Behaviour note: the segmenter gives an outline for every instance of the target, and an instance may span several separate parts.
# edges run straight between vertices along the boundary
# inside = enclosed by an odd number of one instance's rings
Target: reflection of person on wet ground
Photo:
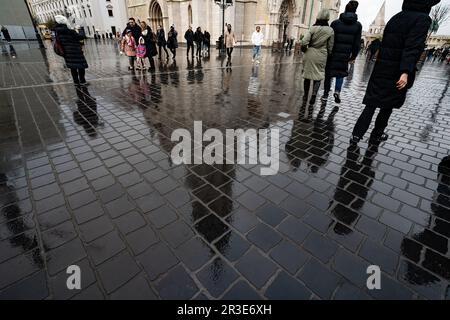
[[[410,260],[419,265],[421,265],[446,279],[450,279],[450,270],[448,267],[448,262],[450,229],[450,156],[445,156],[438,166],[437,187],[431,206],[431,210],[433,214],[429,217],[427,227],[420,227],[421,232],[415,232],[411,238],[405,237],[402,242],[401,246],[402,254]],[[416,285],[424,285],[439,282],[439,278],[425,271],[408,261],[405,277],[410,282]]]
[[[34,232],[30,232],[31,226],[27,225],[24,213],[22,211],[19,205],[19,201],[14,187],[8,185],[8,178],[5,173],[0,173],[0,203],[1,213],[4,217],[2,220],[6,221],[6,225],[10,233],[8,236],[3,234],[2,236],[6,236],[13,247],[22,247],[24,253],[33,250],[32,255],[33,261],[39,268],[43,268],[43,260],[41,255],[36,233]]]
[[[97,128],[99,124],[99,117],[97,111],[97,105],[96,100],[89,92],[87,87],[79,87],[76,91],[78,98],[76,103],[78,107],[77,111],[73,112],[73,117],[75,122],[79,125],[83,127],[87,134],[91,137],[97,136]]]
[[[331,213],[336,217],[338,221],[350,227],[358,217],[358,213],[346,207],[349,206],[355,210],[360,210],[364,205],[375,176],[375,172],[372,167],[373,162],[378,152],[377,146],[372,146],[367,149],[363,158],[361,159],[361,153],[359,147],[350,146],[347,151],[346,161],[342,167],[339,180],[337,184],[333,199],[330,204],[330,207],[333,207]],[[350,233],[352,229],[340,227],[338,224],[334,231],[341,235]]]
[[[203,69],[202,64],[201,58],[197,57],[197,63],[195,68],[197,69],[196,74],[195,72],[195,77],[198,83],[201,83],[203,81],[204,77]]]
[[[17,56],[17,54],[14,47],[12,47],[14,46],[10,44],[9,46],[9,50],[11,58],[15,59]]]
[[[323,102],[320,110],[315,120],[312,119],[313,107],[310,105],[307,111],[304,104],[300,110],[298,119],[294,121],[291,138],[286,145],[286,153],[295,171],[299,168],[304,160],[308,169],[313,173],[317,173],[319,169],[326,163],[331,151],[334,146],[334,118],[340,108],[335,107],[325,121],[323,118],[327,102]]]

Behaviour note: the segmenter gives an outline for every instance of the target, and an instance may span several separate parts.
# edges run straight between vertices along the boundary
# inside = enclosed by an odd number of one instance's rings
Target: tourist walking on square
[[[253,32],[251,40],[252,40],[253,48],[253,53],[252,62],[260,63],[261,49],[264,40],[264,36],[261,30],[260,26],[256,26],[256,31]]]
[[[140,23],[142,31],[141,32],[143,39],[144,37],[146,48],[146,59],[147,57],[150,63],[150,68],[147,70],[150,72],[154,72],[156,69],[154,59],[154,57],[158,55],[157,47],[156,45],[157,39],[156,41],[156,36],[153,32],[150,26],[147,25],[146,22],[142,21]]]
[[[340,15],[339,19],[332,22],[330,26],[334,31],[334,43],[332,52],[327,61],[325,74],[323,101],[327,100],[331,87],[332,78],[335,78],[335,87],[334,98],[336,103],[341,103],[340,94],[343,84],[344,78],[348,76],[348,69],[349,63],[353,64],[360,50],[360,45],[362,29],[362,25],[358,21],[358,17],[356,13],[359,3],[356,1],[351,1],[346,5],[345,12]]]
[[[8,30],[5,26],[1,26],[1,32],[3,35],[3,36],[8,43],[12,42],[11,41],[11,38],[10,34]]]
[[[178,41],[177,39],[178,33],[175,29],[175,27],[173,24],[170,29],[168,34],[168,38],[167,45],[170,51],[172,52],[173,57],[174,61],[176,57],[176,50],[178,47]]]
[[[399,108],[404,104],[408,90],[413,86],[416,72],[416,65],[424,49],[428,32],[431,22],[429,15],[432,7],[441,1],[439,0],[404,0],[401,12],[392,17],[385,27],[382,43],[378,57],[371,75],[363,102],[366,106],[356,123],[352,133],[351,143],[356,144],[363,138],[370,125],[376,109],[380,109],[368,143],[376,145],[388,139],[388,135],[384,133],[393,110]]]
[[[236,40],[236,38],[234,32],[233,33],[231,24],[228,24],[227,27],[227,31],[225,32],[225,36],[224,41],[228,58],[227,65],[231,65],[231,57],[234,47]]]
[[[204,44],[205,50],[207,54],[207,56],[210,56],[211,37],[210,33],[209,32],[205,30],[204,33]]]
[[[157,41],[159,49],[159,60],[161,60],[162,56],[162,48],[165,51],[167,59],[169,59],[169,54],[166,47],[167,43],[166,39],[165,34],[164,28],[160,25],[158,28],[157,33]]]
[[[313,89],[310,101],[311,105],[315,104],[316,99],[320,86],[321,82],[325,77],[325,69],[328,57],[332,52],[334,40],[334,31],[328,24],[330,14],[328,9],[322,9],[318,14],[316,22],[305,35],[301,42],[302,47],[302,51],[306,51],[303,58],[304,97],[303,98],[303,103],[307,104],[311,82],[313,82]]]
[[[136,43],[132,34],[132,32],[129,28],[125,30],[125,35],[122,40],[121,48],[121,52],[124,52],[125,54],[129,59],[129,70],[134,70],[136,57],[136,50],[137,48]]]
[[[80,41],[85,39],[85,36],[79,34],[75,31],[68,28],[68,21],[66,17],[56,14],[55,19],[56,24],[54,28],[55,34],[57,44],[61,46],[62,51],[66,66],[71,70],[72,77],[75,85],[86,85],[87,83],[85,77],[85,71],[88,67],[88,65],[84,55]]]
[[[202,55],[202,45],[204,41],[204,36],[201,30],[201,27],[198,27],[194,35],[194,40],[196,44],[197,49],[196,52],[196,56],[199,57]]]
[[[186,54],[188,57],[190,50],[191,52],[192,57],[194,57],[194,33],[191,26],[190,25],[188,29],[185,33],[184,37],[186,41],[187,45],[187,52]]]

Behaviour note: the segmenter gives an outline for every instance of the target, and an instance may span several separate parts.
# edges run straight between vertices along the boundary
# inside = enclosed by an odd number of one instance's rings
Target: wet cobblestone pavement
[[[313,109],[300,107],[302,95],[301,62],[298,56],[275,54],[265,51],[260,67],[252,67],[250,51],[236,49],[231,69],[213,55],[210,59],[186,61],[185,52],[180,50],[176,62],[162,63],[154,75],[131,74],[126,70],[127,60],[119,56],[114,43],[88,42],[85,53],[91,68],[86,72],[90,87],[79,91],[69,82],[70,74],[50,49],[44,57],[37,48],[15,45],[17,59],[11,59],[5,46],[0,61],[0,298],[65,299],[363,299],[450,299],[450,169],[443,167],[443,159],[450,154],[450,118],[449,67],[438,64],[425,64],[404,107],[394,112],[388,132],[392,138],[375,150],[362,143],[360,149],[348,149],[348,141],[354,124],[362,109],[361,103],[372,65],[359,59],[344,86],[341,105],[318,102]],[[272,176],[260,176],[258,165],[174,165],[170,159],[172,131],[177,128],[193,129],[193,120],[202,120],[204,128],[278,128],[280,132],[280,173]],[[66,267],[72,264],[80,266],[82,273],[82,290],[69,291],[66,287]],[[368,290],[366,268],[374,263],[382,269],[381,290]]]

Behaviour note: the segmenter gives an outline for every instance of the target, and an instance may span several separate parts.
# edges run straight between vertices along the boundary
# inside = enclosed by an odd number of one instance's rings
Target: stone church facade
[[[266,38],[265,45],[270,45],[275,41],[280,41],[284,38],[290,38],[299,39],[314,22],[318,12],[322,8],[329,8],[332,20],[338,17],[341,0],[234,0],[232,5],[225,10],[225,22],[232,25],[238,41],[246,44],[250,43],[251,35],[256,26],[260,26]],[[127,0],[128,16],[141,20],[150,18],[153,29],[159,24],[163,25],[166,32],[173,23],[179,34],[179,41],[184,42],[183,35],[190,24],[194,30],[199,26],[211,33],[212,40],[216,41],[222,33],[222,11],[214,0]]]

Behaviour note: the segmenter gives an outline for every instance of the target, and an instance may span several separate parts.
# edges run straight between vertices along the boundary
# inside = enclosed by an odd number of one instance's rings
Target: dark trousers
[[[155,70],[156,69],[155,64],[153,57],[149,56],[148,58],[150,63],[150,68],[151,70]]]
[[[309,79],[304,79],[304,97],[306,98],[308,97],[311,83],[311,80]],[[316,96],[320,87],[321,81],[319,80],[314,80],[313,83],[313,90],[312,95],[315,96]]]
[[[227,50],[227,52],[228,58],[231,59],[231,56],[234,48],[232,47],[230,48],[225,49]]]
[[[134,68],[135,64],[136,57],[134,56],[129,56],[129,66],[133,68]]]
[[[162,50],[163,48],[165,52],[168,59],[169,55],[166,47],[166,45],[159,45],[159,59],[161,59],[162,54]]]
[[[85,69],[70,68],[74,83],[77,84],[84,83],[86,82],[85,77]]]
[[[372,121],[376,108],[371,106],[366,106],[362,113],[357,121],[353,130],[353,135],[361,139],[362,139],[369,127]],[[375,126],[371,134],[372,137],[380,137],[383,133],[388,124],[389,119],[392,113],[393,109],[389,108],[381,108],[378,114],[376,119]]]
[[[193,41],[191,44],[191,42],[187,42],[187,54],[188,56],[191,49],[191,53],[193,57],[194,55],[194,45]]]
[[[197,56],[201,56],[202,44],[202,42],[197,42],[196,45],[197,48],[196,53]]]
[[[169,49],[173,55],[173,58],[177,57],[176,56],[176,48],[169,48]]]

